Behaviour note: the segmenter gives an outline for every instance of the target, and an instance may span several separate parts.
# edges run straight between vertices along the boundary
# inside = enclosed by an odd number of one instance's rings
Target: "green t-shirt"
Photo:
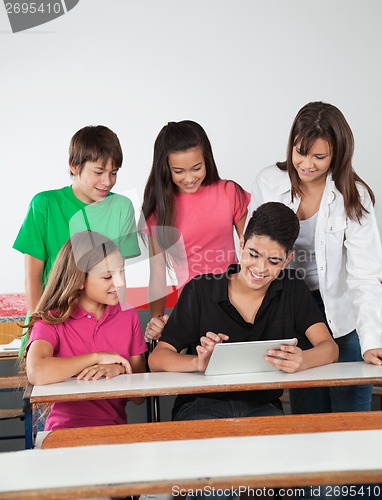
[[[104,200],[89,205],[79,200],[73,193],[71,185],[61,189],[42,192],[35,195],[31,202],[26,216],[14,243],[13,247],[21,252],[32,256],[45,262],[43,277],[44,286],[46,285],[48,273],[51,269],[59,251],[71,234],[88,229],[101,233],[113,240],[119,247],[121,254],[126,258],[140,255],[133,206],[129,198],[118,194],[111,193]]]

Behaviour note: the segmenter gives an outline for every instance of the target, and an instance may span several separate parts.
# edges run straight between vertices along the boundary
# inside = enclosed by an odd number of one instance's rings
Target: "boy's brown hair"
[[[116,134],[108,128],[101,125],[95,126],[86,126],[75,133],[70,142],[69,151],[69,165],[76,167],[79,174],[87,161],[94,162],[100,161],[104,167],[110,158],[114,168],[121,168],[123,159],[123,155],[120,143]]]

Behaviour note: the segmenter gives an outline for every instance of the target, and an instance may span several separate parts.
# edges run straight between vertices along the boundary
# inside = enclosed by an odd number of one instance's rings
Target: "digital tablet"
[[[296,338],[285,339],[262,341],[257,341],[225,343],[220,343],[215,346],[207,367],[205,371],[205,375],[216,375],[237,374],[258,372],[277,371],[278,368],[265,361],[264,357],[269,349],[274,349],[279,350],[281,345],[296,345]]]

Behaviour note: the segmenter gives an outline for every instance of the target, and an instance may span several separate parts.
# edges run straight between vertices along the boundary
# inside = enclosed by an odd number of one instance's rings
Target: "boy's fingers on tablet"
[[[288,364],[288,360],[277,357],[271,356],[265,356],[264,359],[272,365],[279,368],[280,369],[285,370],[285,366],[287,362]]]
[[[219,341],[220,339],[218,335],[219,334],[213,333],[215,332],[208,331],[205,336],[206,337],[215,341]]]
[[[221,333],[218,334],[218,335],[222,341],[226,341],[229,340],[229,336],[225,334]]]
[[[282,358],[284,358],[287,353],[283,351],[279,350],[271,349],[267,351],[267,355],[271,357]]]
[[[284,345],[284,344],[280,346],[280,350],[290,352],[298,352],[296,351],[300,349],[297,346],[293,345]]]
[[[210,339],[207,337],[201,337],[200,342],[202,347],[206,347],[213,348],[216,343],[211,339]]]
[[[215,341],[216,342],[221,342],[225,340],[228,340],[229,337],[225,334],[220,334],[222,333],[217,334],[209,331],[209,332],[206,333],[206,337],[207,337]]]
[[[211,355],[212,349],[205,349],[205,348],[201,346],[197,346],[196,349],[197,354],[199,362],[198,365],[198,370],[203,371],[205,370],[209,359]]]
[[[205,354],[207,352],[206,348],[202,345],[198,346],[196,348],[197,353],[201,355]]]

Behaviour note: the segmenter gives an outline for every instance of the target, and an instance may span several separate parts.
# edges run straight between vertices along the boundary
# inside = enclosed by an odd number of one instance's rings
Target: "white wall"
[[[250,190],[255,173],[261,168],[284,157],[290,125],[298,109],[311,100],[323,100],[338,106],[348,119],[356,139],[355,166],[358,172],[373,188],[381,206],[382,190],[379,173],[382,105],[381,92],[382,2],[377,0],[105,0],[81,0],[73,10],[54,21],[34,29],[16,34],[11,33],[3,2],[0,3],[0,58],[1,242],[0,293],[23,291],[23,257],[11,247],[32,196],[39,191],[68,185],[67,153],[70,137],[80,128],[89,124],[104,124],[113,129],[120,138],[125,156],[116,191],[123,193],[133,189],[138,204],[151,164],[153,142],[161,127],[170,120],[194,119],[204,126],[211,140],[221,176],[234,179]],[[131,284],[145,286],[146,277],[142,275]]]

